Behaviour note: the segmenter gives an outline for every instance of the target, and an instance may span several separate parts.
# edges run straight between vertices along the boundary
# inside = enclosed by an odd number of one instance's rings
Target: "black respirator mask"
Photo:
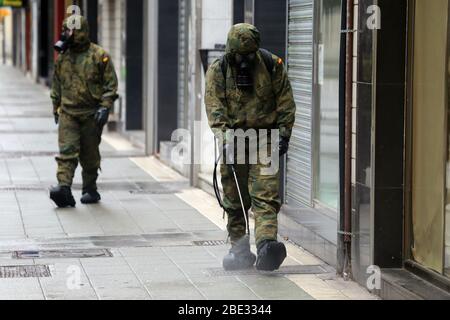
[[[62,33],[59,41],[55,43],[54,48],[58,53],[63,53],[68,50],[71,45],[73,42],[73,31],[67,29],[62,32]]]
[[[243,55],[236,53],[234,56],[234,61],[237,68],[236,83],[237,87],[242,90],[251,90],[253,87],[253,76],[252,72],[256,58],[256,53],[251,53],[247,55]]]

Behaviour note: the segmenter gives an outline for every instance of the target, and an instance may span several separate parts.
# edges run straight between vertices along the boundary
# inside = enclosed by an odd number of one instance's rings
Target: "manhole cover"
[[[110,250],[104,249],[93,249],[91,250],[60,250],[38,251],[19,251],[13,252],[12,257],[14,259],[68,259],[99,258],[105,258],[114,257]]]
[[[209,241],[193,241],[193,243],[195,246],[204,247],[208,247],[219,246],[226,245],[227,243],[226,241],[222,240],[211,240]]]
[[[51,272],[49,266],[43,265],[36,265],[32,266],[0,266],[0,277],[5,279],[10,278],[34,278],[51,277]]]
[[[255,269],[246,270],[240,271],[226,271],[221,268],[214,268],[206,270],[207,274],[212,277],[243,276],[249,276],[265,274],[272,275],[313,275],[330,273],[332,271],[326,268],[328,267],[317,265],[319,266],[288,266],[280,268],[280,270],[273,272],[262,272]]]

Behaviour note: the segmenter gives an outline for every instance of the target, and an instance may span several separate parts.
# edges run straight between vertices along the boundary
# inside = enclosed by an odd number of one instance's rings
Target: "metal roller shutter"
[[[312,205],[312,152],[313,148],[312,144],[313,90],[313,32],[314,0],[289,0],[289,7],[288,44],[288,69],[294,92],[297,107],[296,122],[292,137],[287,169],[287,200],[289,205]]]

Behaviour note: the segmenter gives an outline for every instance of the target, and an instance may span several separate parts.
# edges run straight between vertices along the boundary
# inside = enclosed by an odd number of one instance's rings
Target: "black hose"
[[[220,161],[222,157],[222,154],[218,152],[217,147],[217,138],[215,138],[215,163],[213,175],[213,186],[215,195],[218,202],[221,208],[225,210],[225,209],[220,193],[220,189],[218,184],[217,171]]]

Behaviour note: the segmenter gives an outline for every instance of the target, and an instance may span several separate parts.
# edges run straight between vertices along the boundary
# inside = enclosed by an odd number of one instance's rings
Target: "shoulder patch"
[[[277,62],[280,66],[281,65],[283,64],[283,60],[280,58],[279,57]]]
[[[109,61],[109,57],[107,56],[103,56],[102,61],[104,63],[110,62]]]

